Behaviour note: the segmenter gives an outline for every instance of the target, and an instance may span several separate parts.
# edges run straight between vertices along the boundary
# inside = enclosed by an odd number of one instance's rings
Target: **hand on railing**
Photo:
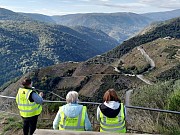
[[[43,97],[43,92],[40,92],[39,95],[41,97]]]

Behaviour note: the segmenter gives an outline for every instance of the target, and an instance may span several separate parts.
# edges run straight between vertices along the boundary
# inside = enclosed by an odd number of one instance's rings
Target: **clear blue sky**
[[[1,8],[5,8],[11,10],[15,12],[36,13],[38,13],[48,15],[63,15],[67,14],[84,13],[104,13],[121,12],[125,12],[144,13],[151,12],[168,11],[176,9],[180,9],[180,0],[0,0],[0,6]]]

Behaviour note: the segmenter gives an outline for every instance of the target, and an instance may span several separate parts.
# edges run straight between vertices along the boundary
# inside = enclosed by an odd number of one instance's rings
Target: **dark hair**
[[[31,80],[30,78],[24,78],[23,82],[22,80],[22,85],[26,87],[30,85],[32,81]]]
[[[110,89],[106,91],[103,97],[103,99],[104,103],[106,101],[107,102],[112,101],[116,101],[120,102],[120,99],[119,99],[117,94],[115,90],[114,89]]]

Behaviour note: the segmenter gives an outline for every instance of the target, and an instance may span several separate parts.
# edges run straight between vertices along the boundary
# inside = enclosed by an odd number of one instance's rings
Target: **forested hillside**
[[[52,24],[48,24],[36,21],[35,21],[20,14],[4,9],[0,9],[0,49],[1,51],[0,56],[1,62],[0,66],[2,70],[1,69],[0,73],[4,75],[0,77],[0,85],[9,80],[22,74],[32,70],[40,67],[44,67],[66,61],[83,61],[112,49],[113,48],[118,45],[118,42],[114,39],[110,37],[102,31],[88,28],[84,27],[77,27],[73,29],[64,26]]]

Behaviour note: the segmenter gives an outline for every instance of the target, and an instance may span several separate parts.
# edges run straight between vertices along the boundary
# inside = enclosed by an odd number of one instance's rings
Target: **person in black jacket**
[[[97,111],[97,119],[100,123],[100,132],[111,132],[124,133],[126,132],[125,121],[125,109],[123,103],[121,103],[120,99],[119,99],[117,94],[115,90],[114,89],[110,89],[106,91],[103,97],[103,101],[105,101],[100,105],[98,106]]]

